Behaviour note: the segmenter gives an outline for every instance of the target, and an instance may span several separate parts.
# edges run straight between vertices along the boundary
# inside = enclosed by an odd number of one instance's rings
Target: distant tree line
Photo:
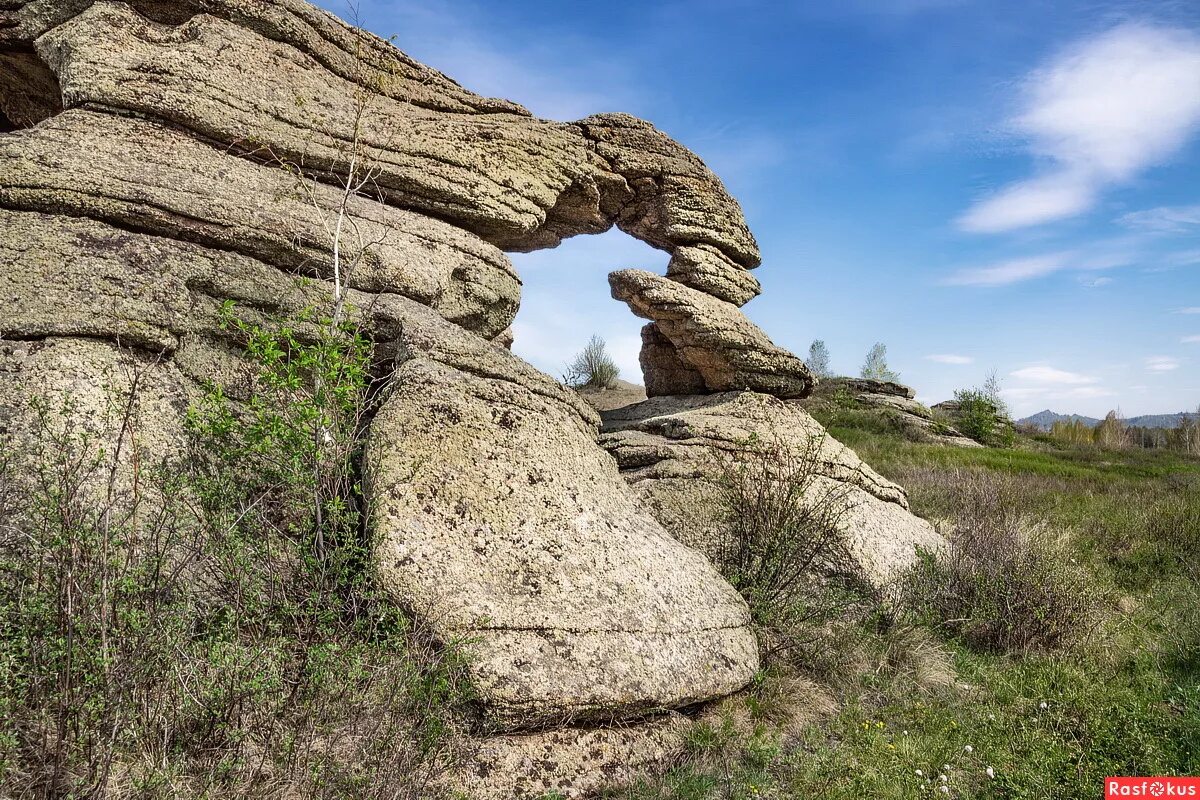
[[[1079,420],[1062,420],[1054,422],[1049,432],[1050,437],[1057,441],[1077,445],[1089,445],[1109,449],[1139,448],[1144,449],[1168,449],[1200,456],[1200,406],[1196,415],[1184,416],[1179,426],[1175,428],[1156,428],[1128,425],[1118,410],[1110,411],[1098,425],[1092,427]]]

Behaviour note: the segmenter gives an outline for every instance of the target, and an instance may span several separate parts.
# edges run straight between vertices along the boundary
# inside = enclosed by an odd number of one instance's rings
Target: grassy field
[[[750,696],[728,704],[694,733],[687,759],[666,778],[616,796],[631,798],[907,798],[924,796],[970,798],[1097,798],[1106,775],[1200,775],[1200,461],[1169,452],[1058,447],[1046,438],[1021,437],[1013,449],[962,449],[915,443],[881,425],[838,426],[842,418],[828,419],[832,433],[885,475],[908,488],[915,513],[949,526],[973,513],[961,486],[981,481],[1001,488],[1013,511],[1060,546],[1062,564],[1047,565],[1050,581],[1058,570],[1084,575],[1096,606],[1096,623],[1068,647],[1011,651],[970,646],[956,627],[929,615],[911,619],[885,614],[858,620],[853,638],[839,632],[835,664],[799,665],[811,680],[807,692],[780,689],[778,675],[766,674]],[[804,720],[805,707],[831,706],[832,713]]]

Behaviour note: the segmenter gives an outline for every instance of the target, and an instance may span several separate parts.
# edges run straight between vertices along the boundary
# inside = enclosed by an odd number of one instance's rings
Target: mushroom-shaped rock
[[[695,390],[693,385],[676,385],[653,370],[654,364],[669,362],[661,350],[665,339],[675,350],[679,363],[698,374],[709,392],[749,389],[785,398],[803,397],[810,392],[816,381],[802,360],[776,345],[735,306],[670,279],[643,270],[620,270],[609,275],[612,297],[627,303],[635,315],[652,321],[661,339],[654,340],[659,351],[650,358],[643,357],[648,395],[685,394]],[[672,369],[682,376],[689,375],[672,363]]]

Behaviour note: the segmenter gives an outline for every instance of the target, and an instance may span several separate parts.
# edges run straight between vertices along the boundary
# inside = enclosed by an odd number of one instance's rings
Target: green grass
[[[614,796],[643,799],[824,798],[1096,798],[1107,775],[1200,774],[1200,461],[1174,452],[1063,447],[1025,436],[1012,449],[965,449],[915,443],[879,420],[857,420],[842,412],[829,430],[878,470],[909,489],[914,512],[935,520],[956,516],[954,483],[964,471],[988,473],[1016,485],[1025,510],[1066,537],[1071,557],[1087,567],[1112,602],[1102,628],[1086,646],[1055,654],[984,654],[948,639],[957,676],[952,687],[923,691],[907,674],[888,674],[865,664],[837,687],[840,711],[789,741],[766,725],[724,733],[727,741],[695,743],[682,765],[666,777]],[[878,642],[878,632],[863,630],[864,643]]]

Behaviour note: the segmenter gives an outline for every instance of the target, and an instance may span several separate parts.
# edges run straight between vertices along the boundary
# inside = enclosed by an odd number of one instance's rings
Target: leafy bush
[[[468,698],[455,650],[434,648],[378,585],[355,465],[371,401],[370,346],[351,327],[307,314],[293,324],[253,325],[238,319],[227,305],[223,323],[259,370],[249,395],[236,402],[214,385],[189,417],[189,447],[180,457],[157,465],[140,464],[136,391],[115,404],[116,440],[108,442],[78,420],[70,400],[60,408],[37,402],[36,449],[0,448],[0,715],[0,795],[8,797],[251,796],[432,798],[453,755],[459,708]]]
[[[611,388],[615,383],[619,375],[619,369],[607,351],[605,341],[600,337],[594,335],[569,366],[563,382],[574,388]]]
[[[960,473],[957,477],[959,514],[947,548],[941,553],[926,553],[908,578],[904,593],[907,603],[928,621],[980,650],[1017,652],[1054,650],[1082,642],[1094,632],[1101,618],[1103,597],[1085,571],[1072,562],[1060,540],[1054,537],[1046,526],[1037,524],[1020,512],[1020,498],[996,478]]]
[[[996,447],[1011,447],[1015,441],[1015,432],[1000,406],[982,390],[962,390],[955,392],[955,401],[958,407],[954,415],[954,423],[960,432],[972,439],[986,445]]]

